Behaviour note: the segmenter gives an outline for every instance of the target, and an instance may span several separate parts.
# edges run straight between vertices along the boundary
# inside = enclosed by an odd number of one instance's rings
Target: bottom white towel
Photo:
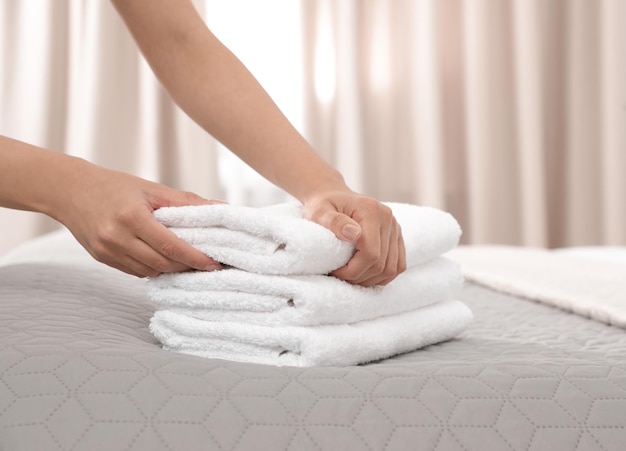
[[[451,339],[463,331],[472,319],[472,313],[466,305],[459,301],[445,301],[400,314],[349,324],[303,327],[292,326],[272,327],[233,322],[204,321],[166,310],[157,311],[151,320],[150,329],[167,350],[206,357],[272,365],[304,367],[313,366],[346,366],[378,360]]]

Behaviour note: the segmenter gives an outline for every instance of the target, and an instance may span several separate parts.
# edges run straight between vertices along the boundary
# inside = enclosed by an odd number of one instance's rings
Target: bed
[[[26,243],[0,260],[0,450],[313,450],[623,450],[626,442],[626,330],[566,311],[469,282],[460,296],[476,315],[473,323],[459,338],[385,360],[355,367],[321,367],[304,369],[266,366],[208,359],[163,351],[146,326],[154,310],[145,297],[144,282],[94,262],[66,232],[58,232]]]

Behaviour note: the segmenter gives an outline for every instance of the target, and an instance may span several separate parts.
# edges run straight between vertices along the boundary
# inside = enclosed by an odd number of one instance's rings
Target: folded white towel
[[[378,360],[453,338],[465,329],[472,318],[471,311],[460,301],[445,301],[404,313],[351,324],[310,327],[271,327],[233,322],[221,322],[203,321],[169,311],[156,311],[149,326],[152,332],[163,344],[165,349],[206,357],[265,364],[303,367],[320,365],[331,366],[351,365]]]
[[[452,338],[465,328],[472,316],[468,308],[458,301],[452,301],[462,284],[460,269],[450,261],[438,256],[456,247],[461,233],[459,225],[451,215],[433,208],[388,202],[402,229],[407,253],[407,271],[387,286],[366,288],[323,275],[344,265],[354,253],[354,245],[338,239],[326,228],[302,218],[301,205],[283,204],[263,209],[220,205],[161,208],[155,212],[155,217],[185,241],[231,268],[220,271],[165,274],[150,280],[148,286],[149,296],[160,308],[151,320],[151,332],[161,341],[165,349],[208,357],[276,365],[304,366],[321,365],[349,365],[376,360]]]
[[[218,321],[240,322],[272,326],[301,326],[351,323],[408,311],[441,301],[454,299],[458,294],[464,280],[459,265],[442,257],[409,269],[386,286],[366,287],[350,284],[334,277],[321,275],[305,275],[283,276],[256,274],[234,269],[210,272],[193,272],[163,275],[148,281],[148,296],[158,307],[199,319]]]
[[[156,210],[154,214],[157,220],[168,227],[178,236],[198,249],[220,262],[246,271],[264,274],[326,274],[344,265],[354,253],[354,245],[337,239],[328,229],[302,218],[302,208],[300,204],[289,203],[262,208],[254,208],[222,204],[201,206],[167,207]],[[396,203],[387,203],[402,228],[407,254],[407,266],[411,267],[430,260],[452,249],[457,245],[461,232],[459,225],[450,214],[434,208]]]

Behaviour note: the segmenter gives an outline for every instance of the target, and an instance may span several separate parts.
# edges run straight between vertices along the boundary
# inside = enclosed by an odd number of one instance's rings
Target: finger
[[[116,241],[108,239],[104,249],[98,249],[99,260],[111,265],[112,262],[117,262],[137,273],[139,273],[143,276],[153,276],[167,272],[181,272],[190,269],[188,266],[170,259],[160,254],[141,239],[132,234],[138,230],[127,230],[122,235],[118,235]],[[147,214],[149,219],[153,219],[151,215]],[[143,221],[137,223],[143,225]],[[144,229],[139,226],[139,230]]]
[[[368,272],[373,265],[381,259],[381,230],[378,216],[375,219],[370,216],[363,219],[360,223],[362,233],[356,244],[356,252],[346,265],[334,271],[332,275],[352,283],[358,283],[369,278]]]
[[[401,274],[403,272],[407,269],[406,250],[401,226],[397,223],[398,245],[398,257],[397,274]]]
[[[158,275],[158,273],[146,266],[128,256],[123,256],[119,259],[101,259],[99,261],[111,267],[119,270],[123,272],[140,278],[151,277]]]
[[[380,258],[372,264],[368,270],[359,278],[353,282],[367,287],[375,285],[379,285],[383,281],[395,275],[397,260],[397,246],[398,240],[396,226],[387,226],[381,228]]]
[[[128,274],[139,277],[145,277],[153,275],[155,271],[126,255],[126,249],[113,242],[107,244],[100,242],[95,245],[86,245],[81,242],[84,248],[95,260],[99,262]]]
[[[167,189],[167,191],[154,200],[153,208],[156,209],[163,207],[168,207],[187,206],[191,205],[195,206],[200,205],[225,204],[228,202],[220,200],[209,200],[192,192],[175,190],[173,189]]]
[[[380,235],[378,259],[372,261],[371,266],[357,279],[353,282],[365,286],[371,286],[389,277],[391,273],[395,273],[395,261],[390,262],[390,257],[393,261],[394,255],[397,259],[397,254],[395,254],[395,248],[397,240],[395,225],[395,220],[388,209],[379,208],[379,225]],[[391,256],[389,255],[390,251],[394,252]]]
[[[392,224],[381,229],[381,256],[380,260],[374,263],[361,279],[355,282],[361,285],[366,286],[381,285],[383,281],[390,281],[395,277],[398,260],[398,230],[395,226],[395,222],[392,217]]]
[[[405,246],[401,229],[400,225],[397,225],[397,252],[397,261],[395,274],[375,284],[383,286],[388,284],[401,274],[406,270],[406,255]]]
[[[142,240],[136,239],[134,245],[128,248],[127,255],[141,263],[157,273],[181,272],[189,270],[191,268],[186,265],[168,258],[160,254],[150,246]]]
[[[370,244],[371,251],[364,248],[359,250],[357,242],[357,250],[353,256],[346,265],[332,272],[331,275],[351,283],[357,284],[368,278],[367,274],[372,265],[372,260],[379,258],[373,256],[378,254],[379,250],[375,249],[380,247]]]
[[[164,226],[156,221],[152,215],[148,213],[149,217],[146,222],[147,226],[139,231],[138,237],[159,254],[167,259],[181,264],[186,267],[201,270],[213,270],[222,268],[219,263],[193,247],[178,237]]]
[[[362,234],[362,229],[359,223],[348,216],[329,207],[312,213],[305,212],[305,217],[321,225],[330,230],[341,240],[351,242],[356,242]]]

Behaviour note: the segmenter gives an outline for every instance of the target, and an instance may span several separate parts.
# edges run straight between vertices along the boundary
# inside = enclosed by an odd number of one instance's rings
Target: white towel
[[[203,321],[169,311],[157,311],[151,321],[150,327],[152,332],[163,344],[165,349],[206,357],[282,366],[338,366],[353,365],[378,360],[450,339],[462,332],[472,319],[471,311],[460,301],[446,301],[401,314],[376,318],[372,320],[351,324],[310,327],[271,327],[233,322],[221,322]]]
[[[235,269],[207,272],[192,272],[176,274],[165,274],[148,281],[148,296],[158,307],[199,319],[218,321],[239,322],[272,326],[298,326],[352,323],[411,310],[441,301],[450,300],[458,296],[463,281],[460,266],[449,260],[441,257],[410,269],[385,286],[367,287],[350,284],[334,277],[321,275],[305,275],[283,276],[255,274]]]
[[[300,204],[289,203],[262,208],[254,208],[222,204],[201,206],[167,207],[156,210],[154,214],[157,220],[171,229],[176,235],[221,263],[251,272],[266,274],[326,274],[344,265],[354,253],[353,244],[339,240],[327,229],[313,222],[302,218],[302,208]],[[461,231],[459,225],[450,214],[434,208],[396,203],[387,203],[402,228],[407,254],[407,266],[411,267],[430,260],[457,246]]]

